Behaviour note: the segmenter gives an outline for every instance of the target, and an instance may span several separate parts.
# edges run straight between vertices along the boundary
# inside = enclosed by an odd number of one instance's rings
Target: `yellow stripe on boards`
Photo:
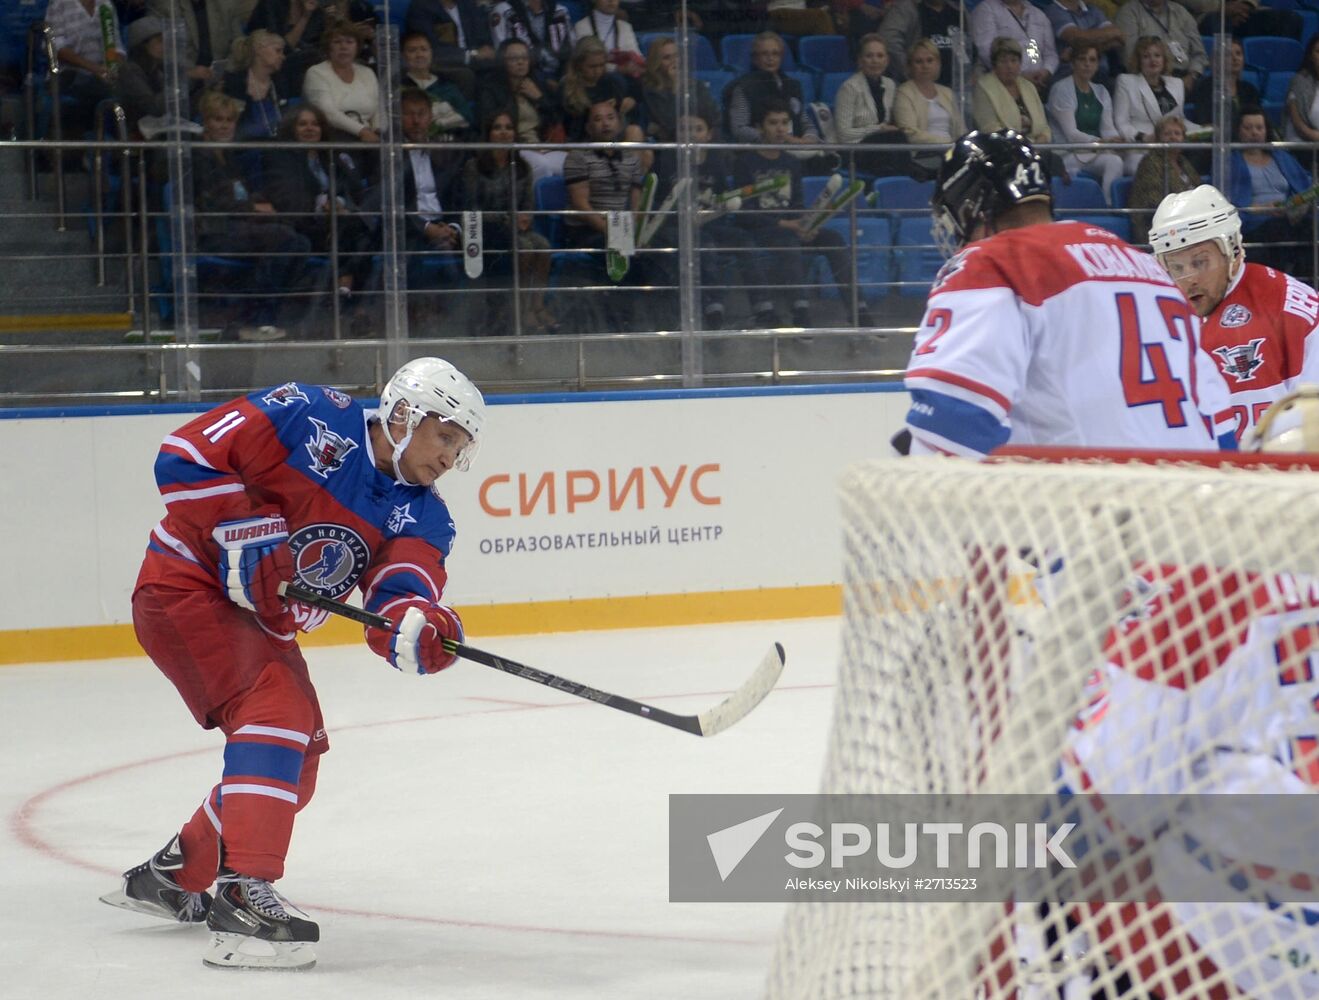
[[[459,607],[466,630],[475,645],[486,636],[687,625],[744,621],[836,616],[842,613],[841,588],[835,584],[808,587],[622,597]],[[0,631],[0,665],[142,656],[131,625],[115,625]],[[362,643],[362,626],[333,616],[324,626],[298,640],[304,648]]]

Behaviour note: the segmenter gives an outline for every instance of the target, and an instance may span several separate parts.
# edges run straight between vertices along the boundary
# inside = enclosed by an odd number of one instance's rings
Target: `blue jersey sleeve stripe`
[[[425,578],[414,572],[403,569],[395,569],[387,573],[378,586],[374,588],[366,605],[368,610],[376,611],[386,603],[401,596],[416,597],[429,601],[435,600],[434,588]]]
[[[175,484],[184,485],[192,485],[209,483],[220,479],[233,478],[233,473],[206,468],[189,459],[173,453],[161,451],[156,460],[154,470],[157,483],[162,486]]]
[[[228,742],[224,752],[224,777],[260,777],[285,783],[297,787],[303,766],[304,753],[289,747],[262,743]]]
[[[1007,442],[1010,436],[1010,429],[987,410],[963,400],[926,389],[912,389],[912,405],[907,416],[907,423],[911,428],[924,430],[976,452],[986,454]]]

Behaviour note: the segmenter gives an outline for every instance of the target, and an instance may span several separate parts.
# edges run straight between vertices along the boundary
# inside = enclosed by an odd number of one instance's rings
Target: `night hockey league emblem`
[[[315,435],[304,445],[311,457],[310,471],[325,479],[340,468],[348,455],[357,447],[357,443],[330,430],[325,423],[313,417],[308,417],[315,430]]]
[[[309,399],[295,382],[289,382],[272,390],[262,397],[262,402],[268,405],[278,405],[286,407],[297,401],[308,403]]]
[[[1238,383],[1252,381],[1259,367],[1263,364],[1262,349],[1264,338],[1255,338],[1244,344],[1216,348],[1213,352],[1220,360],[1220,364],[1225,375],[1230,376]]]
[[[402,505],[393,507],[386,524],[386,531],[392,534],[400,534],[407,525],[416,523],[416,518],[410,514],[410,502]]]
[[[369,563],[370,555],[365,541],[354,531],[341,525],[322,523],[305,526],[292,533],[288,543],[293,555],[296,574],[309,587],[327,596],[337,598],[351,591]]]
[[[1225,309],[1219,321],[1221,326],[1228,328],[1234,328],[1244,326],[1252,320],[1252,312],[1246,307],[1237,302]]]
[[[337,407],[341,409],[346,409],[352,402],[351,397],[344,393],[331,387],[322,387],[323,394]]]

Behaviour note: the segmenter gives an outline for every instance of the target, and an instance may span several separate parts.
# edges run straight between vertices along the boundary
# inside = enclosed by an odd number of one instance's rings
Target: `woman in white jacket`
[[[1114,123],[1123,140],[1130,142],[1153,142],[1156,123],[1165,116],[1174,114],[1185,119],[1185,91],[1183,81],[1166,73],[1172,62],[1171,55],[1164,40],[1155,36],[1144,36],[1137,41],[1129,68],[1133,71],[1118,76],[1114,97]],[[1125,155],[1128,173],[1133,173],[1147,152],[1135,149]]]
[[[880,36],[872,33],[863,36],[859,42],[857,61],[859,70],[841,85],[835,99],[834,121],[839,143],[875,144],[906,144],[906,135],[893,121],[893,102],[897,87],[896,82],[884,75],[890,63],[886,44]],[[859,169],[883,175],[904,172],[907,158],[888,156],[877,152],[873,154],[858,154],[856,158]]]
[[[1072,75],[1059,80],[1051,87],[1046,108],[1055,141],[1070,143],[1109,143],[1122,141],[1113,119],[1112,100],[1106,88],[1092,80],[1099,67],[1099,50],[1092,43],[1080,43],[1072,47]],[[1106,200],[1112,205],[1111,190],[1113,183],[1124,174],[1123,158],[1114,152],[1097,151],[1077,151],[1062,153],[1064,164],[1069,173],[1083,172],[1094,176],[1101,182]]]

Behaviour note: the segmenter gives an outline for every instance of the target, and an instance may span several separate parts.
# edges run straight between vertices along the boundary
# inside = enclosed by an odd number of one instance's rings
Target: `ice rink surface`
[[[749,717],[716,738],[695,737],[466,662],[434,677],[402,677],[362,646],[307,650],[331,740],[313,802],[300,814],[281,891],[321,924],[318,965],[304,974],[206,970],[199,959],[208,933],[102,905],[97,898],[117,885],[121,871],[146,859],[185,821],[220,775],[222,736],[198,729],[168,682],[144,659],[0,667],[0,801],[6,818],[0,873],[7,900],[0,913],[0,995],[9,1000],[168,998],[234,1000],[251,990],[310,998],[350,998],[730,1000],[760,997],[782,908],[769,905],[667,903],[667,796],[671,793],[794,793],[815,791],[823,762],[838,651],[837,619],[470,639],[523,663],[682,713],[701,712],[743,681],[774,640],[784,643],[788,662],[777,689]]]

